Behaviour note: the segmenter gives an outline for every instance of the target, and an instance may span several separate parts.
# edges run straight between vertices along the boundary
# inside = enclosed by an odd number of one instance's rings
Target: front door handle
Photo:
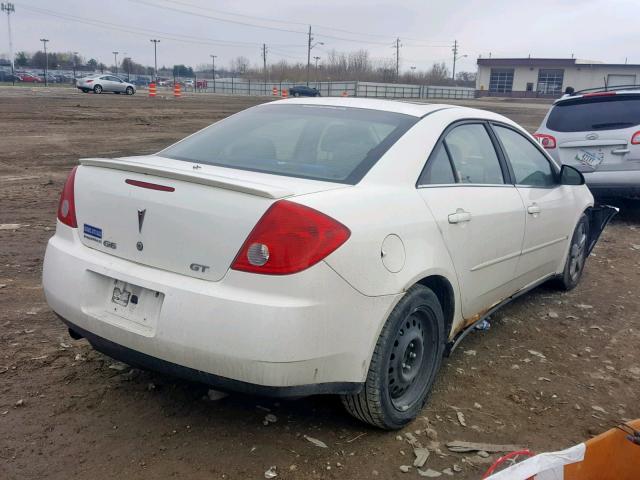
[[[467,212],[461,208],[457,208],[456,212],[448,215],[448,219],[449,223],[454,224],[460,223],[467,222],[471,220],[471,213]]]
[[[541,211],[540,207],[535,203],[533,203],[527,207],[527,212],[532,215],[539,214]]]
[[[615,149],[611,151],[612,154],[619,155],[623,155],[630,152],[630,149],[628,148],[618,148],[620,149]]]

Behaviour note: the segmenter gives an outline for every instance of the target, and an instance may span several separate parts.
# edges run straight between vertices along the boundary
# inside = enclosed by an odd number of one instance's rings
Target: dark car
[[[313,97],[317,97],[321,96],[320,92],[315,88],[310,87],[306,86],[295,86],[290,88],[289,92],[291,96],[298,97],[302,96]]]

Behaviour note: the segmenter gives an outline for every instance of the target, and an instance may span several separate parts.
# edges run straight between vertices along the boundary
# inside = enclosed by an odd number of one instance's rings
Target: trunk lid
[[[347,185],[244,171],[193,163],[153,156],[114,159],[82,159],[75,180],[76,213],[81,240],[87,247],[141,264],[193,277],[214,281],[222,279],[246,238],[268,207],[277,199],[343,187]]]
[[[587,171],[610,168],[624,164],[631,150],[629,143],[632,134],[626,135],[628,131],[607,131],[572,133],[563,133],[558,140],[558,149],[559,159],[562,163],[575,166]]]

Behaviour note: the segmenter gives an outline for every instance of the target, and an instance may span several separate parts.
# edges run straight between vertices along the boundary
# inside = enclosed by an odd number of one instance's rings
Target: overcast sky
[[[312,24],[315,41],[324,43],[313,48],[312,56],[325,56],[328,50],[348,51],[365,48],[374,59],[393,58],[395,37],[399,37],[402,45],[400,53],[402,70],[427,68],[434,62],[445,61],[451,69],[451,46],[456,39],[460,43],[459,54],[469,56],[459,60],[458,70],[474,70],[477,56],[510,57],[569,57],[574,53],[576,57],[618,63],[640,63],[640,33],[637,16],[639,1],[596,0],[536,1],[506,0],[386,1],[364,0],[316,0],[312,2],[297,0],[103,0],[14,0],[16,13],[11,16],[14,51],[35,51],[41,47],[40,38],[49,38],[48,49],[54,51],[77,51],[86,59],[93,57],[109,65],[113,63],[112,51],[119,51],[146,65],[153,65],[153,46],[148,39],[158,37],[158,65],[170,65],[182,63],[193,66],[210,62],[210,54],[217,54],[216,64],[227,66],[232,58],[242,54],[254,64],[261,64],[261,44],[267,43],[269,63],[283,59],[306,62],[306,29]],[[9,51],[6,18],[3,14],[0,23],[0,53]]]

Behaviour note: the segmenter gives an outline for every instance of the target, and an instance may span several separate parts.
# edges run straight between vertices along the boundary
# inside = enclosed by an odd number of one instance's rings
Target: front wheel
[[[103,89],[101,85],[95,85],[93,89],[94,93],[97,94],[101,94],[103,91]]]
[[[126,94],[129,95],[133,95],[134,93],[134,89],[131,87],[127,87],[126,90]]]
[[[296,92],[294,92],[293,96],[295,97],[299,97],[300,95],[300,93]]]
[[[443,354],[446,334],[444,330],[444,316],[439,300],[432,290],[422,285],[415,285],[409,289],[389,316],[376,344],[365,383],[360,393],[342,396],[342,402],[349,413],[360,420],[380,428],[389,430],[402,428],[419,414],[425,403],[440,366]]]
[[[579,282],[583,272],[587,256],[587,248],[589,233],[589,221],[586,215],[582,214],[577,224],[572,237],[567,258],[563,272],[558,278],[556,283],[560,289],[567,291],[571,290],[576,287]]]

